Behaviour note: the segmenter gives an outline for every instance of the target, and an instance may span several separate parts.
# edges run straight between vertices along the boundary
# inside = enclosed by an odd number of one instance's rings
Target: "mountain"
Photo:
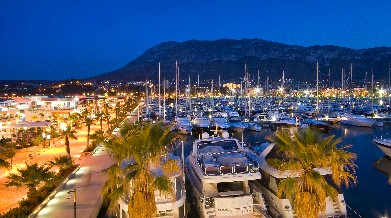
[[[345,69],[347,79],[351,62],[353,66],[353,81],[364,79],[367,71],[369,76],[373,67],[376,80],[383,79],[388,80],[388,67],[391,60],[391,47],[381,47],[357,50],[348,48],[328,45],[324,46],[311,46],[307,47],[295,45],[290,45],[258,39],[244,39],[240,40],[222,39],[213,41],[205,41],[191,40],[183,42],[164,42],[149,49],[143,54],[120,69],[91,78],[98,80],[120,80],[127,81],[151,79],[156,81],[158,77],[158,63],[161,62],[161,76],[170,79],[175,78],[175,60],[179,65],[181,78],[192,77],[192,81],[196,80],[197,74],[203,79],[217,79],[220,74],[223,80],[237,79],[244,76],[244,64],[247,63],[247,68],[251,76],[255,78],[259,69],[261,80],[265,80],[267,74],[271,80],[280,78],[285,70],[285,78],[311,82],[316,79],[316,62],[319,62],[320,78],[326,80],[329,72],[332,80],[341,80],[341,69]]]

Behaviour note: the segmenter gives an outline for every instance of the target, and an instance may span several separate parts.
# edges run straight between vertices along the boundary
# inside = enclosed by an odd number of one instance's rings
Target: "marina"
[[[347,189],[343,190],[344,197],[346,201],[347,211],[350,217],[386,217],[391,213],[389,205],[391,201],[391,186],[388,182],[388,176],[384,172],[390,172],[389,166],[391,166],[391,159],[386,157],[376,145],[372,141],[375,136],[385,135],[391,131],[391,125],[386,125],[383,127],[374,127],[370,128],[339,125],[334,125],[328,134],[334,134],[342,139],[341,145],[350,144],[354,146],[348,151],[355,152],[358,156],[356,163],[358,167],[356,172],[357,178],[357,184]],[[267,135],[272,135],[274,131],[265,127],[260,132],[248,131],[241,133],[233,133],[233,136],[239,140],[243,140],[246,146],[252,147],[254,145],[258,145],[264,142]],[[189,154],[192,149],[192,143],[197,137],[190,135],[184,137],[185,150],[185,154]],[[381,162],[379,167],[377,162]],[[376,168],[381,167],[381,169]]]

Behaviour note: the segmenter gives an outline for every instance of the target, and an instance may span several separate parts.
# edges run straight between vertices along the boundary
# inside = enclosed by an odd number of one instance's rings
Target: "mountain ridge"
[[[217,79],[219,74],[225,80],[235,80],[244,75],[244,66],[246,62],[247,68],[252,76],[256,76],[257,71],[260,71],[261,81],[268,76],[272,79],[279,79],[285,70],[285,77],[303,81],[313,81],[315,77],[316,62],[319,62],[321,78],[326,79],[329,69],[333,80],[341,80],[341,69],[344,68],[347,76],[351,62],[353,66],[353,80],[363,79],[365,74],[373,68],[376,73],[376,78],[388,78],[388,64],[391,60],[391,47],[379,47],[364,49],[354,49],[332,45],[315,45],[309,46],[291,45],[259,39],[219,39],[214,41],[204,40],[190,40],[182,42],[169,41],[161,43],[147,50],[141,55],[121,68],[92,78],[98,80],[142,80],[149,79],[158,80],[158,65],[160,61],[162,77],[169,79],[175,78],[175,61],[179,62],[181,77],[195,77],[199,74],[202,79]]]

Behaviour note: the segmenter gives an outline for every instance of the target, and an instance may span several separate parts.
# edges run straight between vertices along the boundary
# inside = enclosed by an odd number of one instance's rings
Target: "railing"
[[[225,166],[221,166],[217,164],[215,164],[212,166],[206,166],[210,164],[208,164],[201,165],[201,166],[204,172],[204,175],[210,176],[221,175],[237,174],[244,173],[249,173],[258,172],[258,168],[252,164],[244,165]]]

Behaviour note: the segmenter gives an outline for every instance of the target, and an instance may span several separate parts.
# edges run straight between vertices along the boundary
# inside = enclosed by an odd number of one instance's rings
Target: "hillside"
[[[388,68],[391,57],[391,47],[382,47],[358,50],[334,46],[312,46],[308,47],[278,43],[259,39],[245,39],[239,40],[221,39],[214,41],[201,41],[193,40],[182,42],[165,42],[151,48],[143,54],[120,69],[94,77],[97,80],[122,80],[126,81],[151,79],[158,80],[158,64],[160,60],[162,77],[171,79],[175,77],[175,61],[179,62],[181,78],[186,78],[191,75],[193,82],[199,73],[201,79],[217,79],[219,74],[225,80],[236,79],[243,76],[245,61],[251,77],[256,77],[257,71],[260,71],[261,80],[265,79],[267,73],[271,79],[279,79],[285,70],[285,78],[311,82],[315,80],[316,63],[318,60],[320,67],[320,79],[327,79],[329,68],[332,80],[340,80],[342,67],[348,73],[351,62],[353,66],[353,81],[362,80],[366,72],[370,73],[372,66],[375,73],[375,79],[388,79]]]

